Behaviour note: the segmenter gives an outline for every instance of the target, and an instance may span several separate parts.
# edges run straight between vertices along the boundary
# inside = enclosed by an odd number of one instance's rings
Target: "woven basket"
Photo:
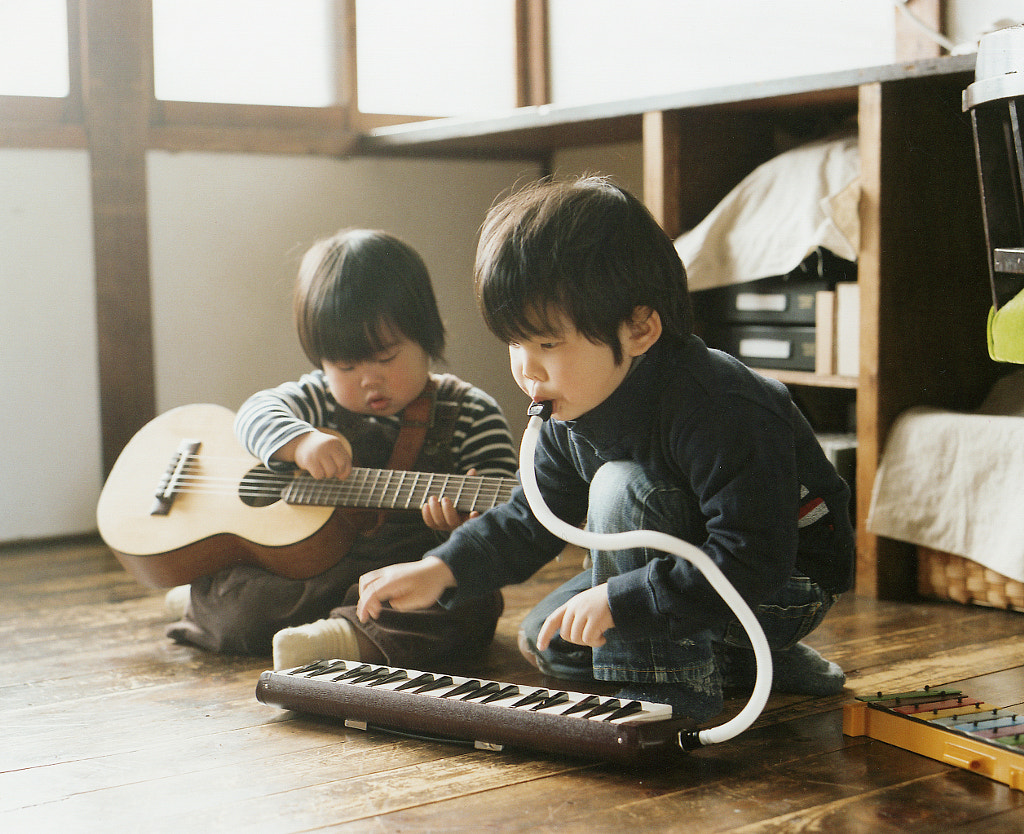
[[[977,563],[960,556],[920,546],[918,550],[918,590],[923,596],[955,601],[964,604],[972,604],[1018,611],[1024,611],[1024,584],[1004,576]]]

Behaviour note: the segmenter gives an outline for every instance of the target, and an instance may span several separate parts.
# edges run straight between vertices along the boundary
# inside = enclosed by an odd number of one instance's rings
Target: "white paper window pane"
[[[557,105],[569,105],[715,87],[888,64],[894,60],[895,11],[891,0],[654,0],[549,0],[552,98]]]
[[[515,46],[514,5],[512,0],[358,0],[356,8],[359,110],[365,113],[444,116],[486,113],[515,107]]]
[[[64,97],[69,93],[69,81],[66,0],[0,0],[0,95]]]
[[[335,54],[336,17],[334,0],[153,0],[154,76],[156,98],[168,100],[302,106],[328,106],[337,103],[338,96]]]

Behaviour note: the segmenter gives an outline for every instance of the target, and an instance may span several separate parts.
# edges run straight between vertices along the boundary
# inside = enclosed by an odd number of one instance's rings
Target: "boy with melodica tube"
[[[754,610],[772,649],[775,691],[827,696],[842,690],[843,670],[800,641],[818,626],[839,595],[853,585],[854,547],[847,487],[823,454],[813,432],[782,384],[762,377],[725,353],[709,349],[694,334],[685,271],[670,241],[639,200],[601,177],[537,184],[507,198],[490,211],[479,242],[475,281],[480,308],[490,329],[509,346],[512,373],[520,388],[534,401],[551,401],[553,412],[539,436],[535,465],[540,494],[559,518],[601,533],[651,528],[679,537],[704,550]],[[751,687],[756,671],[750,643],[731,611],[695,567],[660,551],[592,551],[592,565],[541,601],[521,624],[519,650],[541,671],[558,679],[617,681],[621,698],[669,703],[677,714],[705,722],[723,709],[722,687]],[[527,578],[561,551],[563,543],[538,523],[520,489],[511,501],[459,526],[446,542],[412,563],[387,566],[360,577],[359,618],[368,622],[390,609],[415,610],[440,600],[444,606]]]

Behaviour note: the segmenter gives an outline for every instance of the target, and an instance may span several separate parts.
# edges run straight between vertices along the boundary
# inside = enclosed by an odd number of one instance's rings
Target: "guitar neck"
[[[515,479],[492,476],[475,476],[409,471],[355,468],[346,479],[316,479],[302,473],[290,480],[282,495],[284,502],[297,505],[402,510],[417,510],[429,497],[448,498],[460,513],[482,512],[508,501],[517,483]]]

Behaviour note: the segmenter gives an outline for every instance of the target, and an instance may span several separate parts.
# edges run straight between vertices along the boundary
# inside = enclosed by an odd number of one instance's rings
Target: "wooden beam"
[[[238,153],[316,154],[326,156],[345,156],[354,150],[357,138],[348,125],[348,110],[346,106],[303,107],[158,100],[153,105],[148,142],[148,147],[174,151],[224,151]]]
[[[678,115],[663,111],[651,111],[643,114],[642,129],[643,198],[646,205],[663,229],[670,237],[674,238],[681,233],[680,208],[681,191],[680,174],[680,132]]]
[[[885,429],[879,425],[884,418],[879,398],[880,322],[881,317],[879,282],[881,268],[881,228],[883,159],[882,153],[883,127],[888,128],[889,122],[883,122],[882,84],[866,84],[861,88],[858,118],[861,177],[860,220],[860,249],[858,257],[858,272],[860,288],[860,372],[856,408],[858,435],[856,489],[857,548],[856,587],[859,593],[874,596],[887,589],[879,564],[900,557],[886,552],[887,543],[868,531],[865,524],[870,509],[871,493],[882,451]]]
[[[984,237],[970,123],[960,109],[960,94],[971,78],[970,74],[933,80],[868,84],[861,87],[859,119],[861,159],[861,238],[858,272],[861,287],[860,376],[857,399],[858,592],[889,599],[912,598],[916,579],[913,549],[908,544],[872,535],[865,527],[876,473],[891,426],[906,409],[919,405],[964,411],[976,409],[1002,370],[987,355],[985,323],[990,301]]]
[[[515,25],[516,53],[515,62],[517,106],[538,106],[551,102],[550,82],[548,24],[548,11],[547,0],[515,0]]]
[[[336,0],[335,27],[335,62],[338,82],[338,103],[352,115],[359,111],[358,94],[357,16],[356,7],[356,0]]]
[[[65,118],[70,121],[75,121],[80,124],[83,118],[83,93],[82,86],[83,74],[81,70],[83,59],[82,53],[81,22],[81,0],[66,0],[66,14],[69,81],[69,90],[65,101]]]
[[[80,121],[68,121],[68,99],[43,97],[0,96],[0,147],[41,148],[85,148],[85,134]]]
[[[150,105],[153,98],[151,28],[151,8],[148,0],[80,0],[81,87],[90,167],[93,213],[101,428],[104,471],[108,473],[119,453],[137,429],[155,415],[155,387],[150,289],[145,151],[148,139]]]

